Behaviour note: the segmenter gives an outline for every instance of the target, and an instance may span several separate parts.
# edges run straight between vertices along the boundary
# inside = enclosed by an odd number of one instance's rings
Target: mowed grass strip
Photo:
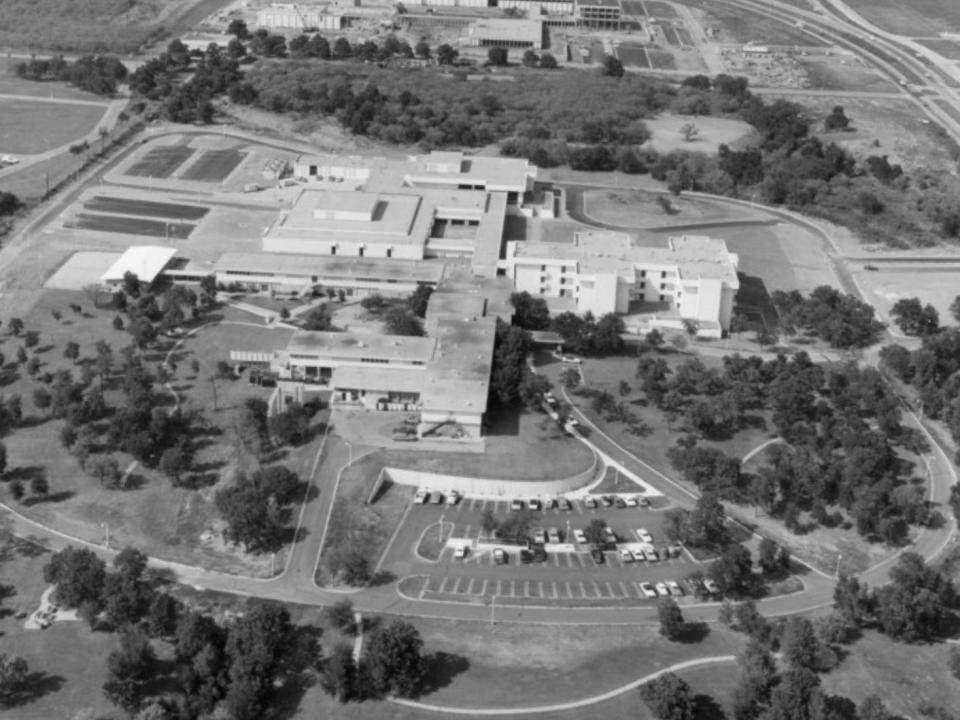
[[[219,182],[225,180],[243,160],[246,154],[235,149],[207,150],[191,165],[182,173],[181,178],[185,180],[208,182]]]

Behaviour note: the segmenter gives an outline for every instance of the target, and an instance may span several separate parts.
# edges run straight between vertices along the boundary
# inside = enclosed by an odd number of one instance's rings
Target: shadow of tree
[[[395,574],[389,571],[382,570],[373,575],[368,584],[371,587],[377,587],[389,584],[395,581],[397,578]]]
[[[704,640],[710,633],[710,626],[705,622],[685,622],[677,641],[686,644],[695,644]]]
[[[696,720],[726,720],[726,715],[724,711],[714,698],[708,695],[700,693],[694,697],[694,708]]]
[[[456,654],[439,651],[424,657],[426,670],[424,679],[418,692],[419,696],[428,695],[448,685],[459,675],[467,671],[470,666],[468,659]]]
[[[64,677],[57,675],[51,675],[41,671],[29,672],[22,684],[4,696],[0,696],[0,708],[9,708],[21,706],[40,699],[48,694],[59,691],[66,681]]]

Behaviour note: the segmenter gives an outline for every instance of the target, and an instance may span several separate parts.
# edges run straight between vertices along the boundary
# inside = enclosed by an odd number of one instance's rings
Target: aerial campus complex
[[[375,410],[406,410],[420,412],[419,435],[468,441],[480,439],[486,410],[497,319],[509,322],[513,310],[508,298],[515,290],[544,298],[556,312],[623,315],[627,331],[640,335],[654,328],[680,330],[692,322],[703,337],[720,337],[729,327],[737,287],[737,259],[722,240],[701,236],[671,236],[664,247],[635,246],[629,234],[611,231],[556,232],[550,224],[542,225],[537,241],[505,240],[505,228],[510,216],[536,221],[554,219],[561,195],[536,190],[537,168],[524,159],[470,156],[460,152],[437,152],[401,159],[301,155],[291,161],[282,183],[284,196],[261,235],[259,251],[238,252],[227,249],[205,265],[174,247],[131,245],[99,278],[107,286],[119,286],[128,271],[147,283],[163,277],[189,284],[212,273],[220,285],[262,293],[306,295],[319,285],[358,299],[373,294],[401,298],[423,284],[436,290],[427,308],[425,338],[379,336],[368,332],[322,332],[297,329],[286,346],[271,351],[231,348],[232,362],[265,366],[281,380],[281,395],[301,400],[311,392],[332,390],[333,403],[358,404]],[[140,158],[163,150],[163,144],[145,146],[126,166],[133,169]]]

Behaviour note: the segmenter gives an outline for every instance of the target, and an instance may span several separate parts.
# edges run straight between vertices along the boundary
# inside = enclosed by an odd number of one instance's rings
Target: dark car
[[[520,551],[520,560],[522,564],[530,564],[533,560],[533,553],[528,550],[524,549]]]
[[[533,561],[538,563],[542,563],[546,562],[547,558],[547,553],[543,545],[535,544],[531,548],[532,557]]]
[[[615,497],[615,504],[617,508],[622,509],[626,508],[627,506],[625,499],[619,496]]]
[[[607,496],[601,496],[600,501],[603,506],[603,507],[607,508],[611,507],[612,503],[611,498]]]
[[[596,546],[591,549],[590,553],[592,558],[597,565],[605,563],[605,557],[602,550]]]

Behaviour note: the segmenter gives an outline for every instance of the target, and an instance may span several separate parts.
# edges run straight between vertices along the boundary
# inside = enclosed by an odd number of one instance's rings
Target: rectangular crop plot
[[[67,227],[104,232],[122,233],[172,239],[185,239],[189,237],[196,225],[190,224],[117,216],[79,213],[72,222],[67,223]]]
[[[106,213],[165,218],[182,221],[187,220],[199,220],[207,215],[210,209],[203,207],[125,198],[97,196],[84,204],[84,208],[88,210]]]
[[[167,178],[195,152],[192,148],[181,145],[158,146],[152,149],[126,171],[127,175],[139,177],[151,177],[163,179]]]
[[[624,15],[641,17],[646,15],[646,11],[643,3],[639,0],[623,0],[622,5],[622,11]]]
[[[678,38],[683,45],[690,46],[694,44],[690,33],[687,29],[683,28],[677,28],[676,31]]]
[[[649,16],[658,18],[667,19],[677,18],[677,14],[673,7],[666,3],[655,0],[647,0],[646,6]]]
[[[665,25],[661,27],[666,40],[670,45],[675,46],[679,45],[679,40],[676,31],[671,27]]]
[[[243,160],[246,154],[234,149],[205,151],[180,177],[185,180],[208,182],[220,182],[226,179]]]
[[[617,48],[617,53],[618,57],[625,66],[632,67],[650,68],[650,64],[646,52],[642,47],[634,46],[626,46],[622,45]]]
[[[676,70],[676,63],[675,59],[671,53],[651,51],[647,54],[652,68],[657,69]]]

